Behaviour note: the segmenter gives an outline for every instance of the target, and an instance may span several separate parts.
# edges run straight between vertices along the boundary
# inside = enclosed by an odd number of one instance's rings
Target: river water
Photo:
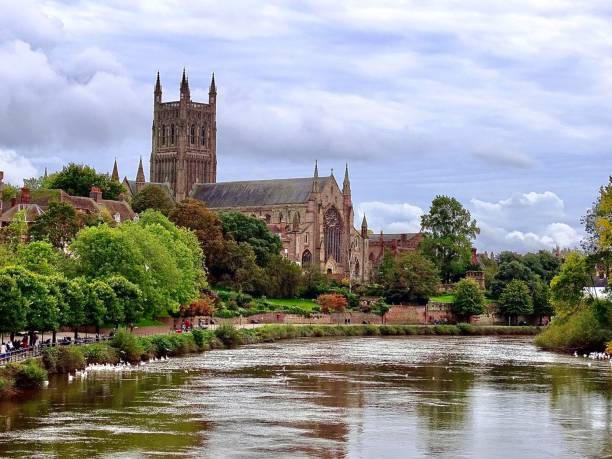
[[[0,457],[171,457],[250,458],[285,457],[416,458],[420,457],[541,458],[612,457],[612,370],[609,363],[538,351],[528,338],[504,337],[368,337],[287,341],[225,350],[149,364],[137,371],[124,374],[91,374],[87,380],[68,383],[66,375],[51,382],[51,387],[35,394],[25,402],[0,404]]]

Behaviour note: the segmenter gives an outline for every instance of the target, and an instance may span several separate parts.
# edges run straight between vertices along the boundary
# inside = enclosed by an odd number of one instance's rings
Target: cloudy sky
[[[322,172],[334,168],[340,178],[346,161],[350,164],[354,203],[375,231],[418,231],[420,217],[436,194],[454,195],[474,214],[482,230],[477,244],[480,250],[529,250],[575,245],[582,235],[579,220],[612,170],[612,3],[608,0],[573,0],[305,1],[153,1],[0,1],[0,166],[11,183],[19,184],[22,178],[58,169],[68,161],[85,162],[108,172],[116,155],[122,175],[134,176],[139,156],[149,158],[154,76],[160,70],[165,100],[177,99],[181,68],[187,67],[193,99],[206,101],[210,75],[214,70],[218,86],[218,175],[221,180],[308,176],[317,158]]]

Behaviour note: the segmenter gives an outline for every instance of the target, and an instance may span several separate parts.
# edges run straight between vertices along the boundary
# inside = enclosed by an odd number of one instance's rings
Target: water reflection
[[[0,404],[0,456],[31,456],[34,450],[42,456],[78,457],[88,455],[234,457],[472,457],[603,457],[612,454],[611,431],[612,410],[610,402],[612,372],[607,363],[586,361],[537,351],[525,338],[453,338],[414,337],[410,338],[350,338],[277,343],[209,353],[147,366],[145,370],[124,375],[100,375],[70,384],[62,378],[27,402]]]

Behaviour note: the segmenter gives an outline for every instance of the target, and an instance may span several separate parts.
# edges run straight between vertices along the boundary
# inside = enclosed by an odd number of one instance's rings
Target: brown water
[[[130,374],[91,375],[87,380],[69,383],[63,376],[25,403],[0,405],[0,457],[204,457],[217,458],[302,457],[411,458],[424,457],[539,458],[612,457],[612,370],[609,363],[537,351],[528,338],[466,337],[407,337],[399,338],[350,338],[289,341],[218,351],[148,365]]]

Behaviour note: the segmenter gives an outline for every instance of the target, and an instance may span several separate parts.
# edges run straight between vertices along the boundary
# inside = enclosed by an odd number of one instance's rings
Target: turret
[[[186,75],[185,69],[183,69],[182,79],[180,87],[180,98],[181,100],[190,101],[190,91],[189,86],[188,79]]]
[[[209,89],[209,104],[213,105],[216,104],[216,100],[217,92],[216,88],[214,72],[213,72],[211,81]]]
[[[348,164],[347,162],[345,169],[344,179],[343,184],[343,188],[342,193],[345,195],[351,195],[350,181],[349,176],[348,168]]]
[[[160,80],[160,75],[158,70],[156,81],[154,93],[154,100],[155,104],[160,104],[162,101],[162,90]]]
[[[315,166],[314,171],[313,181],[312,192],[317,194],[320,190],[319,189],[319,183],[318,164],[316,160],[315,162]]]
[[[364,214],[363,219],[361,225],[361,237],[364,239],[368,239],[368,226],[365,213]]]
[[[119,179],[118,167],[116,157],[115,159],[113,169],[111,177],[112,180],[117,182],[121,181]],[[45,172],[46,174],[46,171]]]
[[[139,165],[136,178],[136,187],[137,191],[140,191],[144,186],[146,182],[142,161],[142,157],[140,157]]]

